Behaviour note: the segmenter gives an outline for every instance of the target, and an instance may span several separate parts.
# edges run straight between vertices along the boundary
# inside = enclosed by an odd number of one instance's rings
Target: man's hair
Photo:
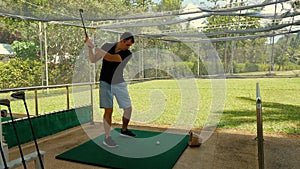
[[[125,32],[121,35],[120,40],[130,40],[131,38],[131,42],[134,43],[134,35],[133,37],[132,33],[128,32]]]

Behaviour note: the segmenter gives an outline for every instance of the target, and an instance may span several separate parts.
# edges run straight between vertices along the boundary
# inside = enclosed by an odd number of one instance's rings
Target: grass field
[[[212,98],[222,97],[222,92],[225,92],[224,110],[222,114],[220,122],[218,124],[218,128],[225,128],[247,130],[252,132],[256,131],[256,105],[255,101],[256,97],[256,83],[260,83],[261,94],[263,105],[263,110],[264,130],[268,132],[300,133],[300,101],[299,97],[300,93],[300,78],[261,78],[257,79],[227,79],[225,83],[225,91],[220,90],[220,97],[218,89],[211,87],[216,83],[223,83],[218,80],[202,79],[196,80],[200,99],[199,100],[199,109],[194,127],[203,127],[211,109],[215,106],[219,106]],[[134,105],[136,109],[149,109],[150,102],[148,98],[150,95],[148,91],[160,89],[168,101],[164,113],[160,114],[152,123],[159,125],[172,125],[178,116],[178,112],[182,107],[182,101],[180,93],[181,89],[177,86],[175,81],[169,80],[163,80],[161,81],[153,81],[137,84],[130,86]],[[188,115],[193,113],[188,111],[184,114]],[[162,101],[156,100],[157,104]],[[213,91],[217,89],[217,93]],[[185,123],[190,121],[188,119]]]
[[[261,79],[239,79],[241,80],[233,79],[227,80],[227,91],[226,104],[222,119],[218,126],[221,128],[230,128],[243,129],[252,131],[256,130],[255,101],[255,83],[257,82],[260,84],[262,101],[263,101],[263,110],[264,130],[270,132],[299,133],[300,133],[300,101],[299,97],[300,91],[300,78],[289,79],[285,78],[281,79],[273,78],[263,78]]]
[[[256,104],[255,106],[256,92],[255,88],[257,81],[260,85],[263,107],[264,132],[300,133],[300,78],[257,78],[255,79],[228,79],[224,80],[218,79],[213,80],[209,79],[173,80],[162,80],[148,81],[140,83],[130,84],[129,89],[134,110],[132,117],[132,124],[145,125],[183,127],[203,127],[206,123],[207,117],[215,117],[214,121],[218,123],[218,128],[226,128],[251,131],[256,132]],[[66,109],[66,100],[65,89],[55,89],[57,90],[42,91],[38,92],[39,114],[52,111]],[[76,107],[81,105],[90,104],[90,94],[89,87],[74,87],[70,95],[70,103],[71,107]],[[93,93],[94,99],[94,117],[96,121],[101,121],[102,117],[101,111],[98,107],[98,89],[96,88]],[[35,114],[33,92],[29,91],[26,93],[30,114]],[[13,112],[26,113],[21,101],[12,101],[11,105]],[[114,122],[121,123],[122,111],[115,105]],[[0,94],[1,98],[7,98],[8,94]],[[220,121],[217,120],[220,116]]]

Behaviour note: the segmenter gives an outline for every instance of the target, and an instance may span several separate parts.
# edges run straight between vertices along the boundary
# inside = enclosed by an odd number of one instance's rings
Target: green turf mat
[[[118,134],[120,129],[116,129],[111,132],[112,136],[115,141],[119,146],[116,148],[109,148],[105,147],[102,143],[104,135],[99,136],[94,139],[80,145],[57,156],[55,158],[76,162],[83,163],[91,165],[107,167],[113,168],[144,169],[168,169],[173,167],[187,146],[188,140],[189,139],[188,135],[177,134],[173,134],[165,132],[156,132],[137,130],[132,130],[138,136],[135,138],[129,138],[123,137]],[[161,144],[156,144],[158,140]]]

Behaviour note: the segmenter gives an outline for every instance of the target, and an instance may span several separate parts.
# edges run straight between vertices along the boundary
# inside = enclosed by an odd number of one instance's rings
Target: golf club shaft
[[[2,145],[2,141],[0,141],[0,149],[3,162],[4,166],[5,169],[8,169],[7,163],[5,157]]]
[[[82,23],[85,33],[86,38],[88,38],[88,36],[84,22],[82,14],[83,10],[81,9],[80,11],[79,9]]]
[[[20,143],[19,137],[17,133],[17,131],[14,120],[12,114],[12,112],[10,106],[8,106],[9,111],[12,123],[13,128],[15,133],[16,139],[18,146],[22,161],[24,168],[25,169],[27,169],[26,163],[24,159],[24,157]]]
[[[38,155],[38,156],[40,163],[42,169],[44,169],[44,167],[40,152],[38,146],[35,134],[32,123],[30,117],[27,105],[25,99],[25,97],[23,100],[27,115],[31,130],[33,138],[35,145]]]

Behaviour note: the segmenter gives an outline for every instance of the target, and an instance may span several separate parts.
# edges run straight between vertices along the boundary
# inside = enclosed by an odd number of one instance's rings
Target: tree
[[[258,51],[257,47],[263,49],[263,45],[264,47],[266,38],[263,38],[258,40],[256,39],[242,40],[244,41],[235,40],[231,41],[219,42],[215,44],[218,51],[220,58],[224,64],[224,68],[229,72],[234,73],[234,63],[242,62],[244,63],[247,61],[254,62],[262,60],[263,54],[259,52],[254,54],[254,52]],[[214,15],[207,18],[208,23],[204,30],[206,30],[205,33],[214,32],[220,32],[228,30],[233,30],[240,31],[250,29],[254,29],[262,27],[259,21],[261,19],[247,16],[228,16]],[[235,37],[252,35],[248,33],[238,33],[236,34],[224,33],[216,36],[211,36],[211,38],[220,38]],[[230,0],[230,2],[222,7],[226,8],[230,8],[235,7],[239,5],[245,5],[246,2],[235,0],[237,1]],[[215,4],[214,9],[218,8],[218,0],[208,0]],[[257,8],[253,10],[258,10]]]
[[[161,0],[159,4],[157,6],[157,11],[168,11],[177,10],[181,9],[181,5],[183,1],[184,0]]]
[[[18,57],[24,60],[28,59],[32,60],[39,59],[38,57],[39,49],[38,45],[37,45],[33,42],[19,41],[15,41],[12,43],[12,47],[13,49],[16,53],[17,57]]]

